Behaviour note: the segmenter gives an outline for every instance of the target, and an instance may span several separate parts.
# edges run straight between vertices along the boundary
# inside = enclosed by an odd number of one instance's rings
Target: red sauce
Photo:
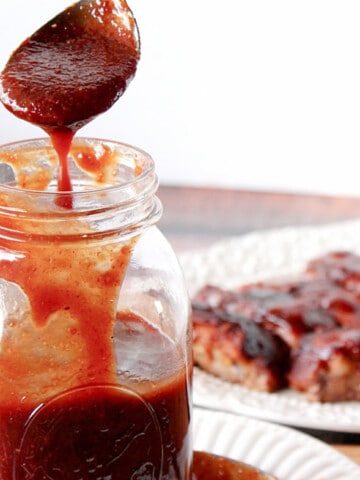
[[[96,387],[67,393],[64,397],[54,400],[38,411],[28,424],[16,460],[17,479],[47,478],[66,479],[71,480],[79,478],[90,479],[170,478],[179,479],[188,478],[185,469],[186,462],[179,462],[184,431],[181,414],[178,410],[179,392],[185,392],[183,377],[142,398],[123,392],[117,387]],[[156,415],[160,418],[165,414],[169,416],[171,424],[159,426]]]
[[[93,383],[71,388],[63,392],[64,383],[72,384],[71,376],[79,377],[86,376],[86,366],[79,370],[77,365],[85,360],[77,349],[70,349],[71,364],[67,372],[59,365],[57,369],[36,365],[27,347],[27,356],[15,364],[16,371],[14,381],[18,380],[17,373],[21,373],[20,385],[16,385],[16,395],[9,396],[9,388],[14,389],[14,383],[12,379],[1,385],[0,422],[0,479],[13,479],[11,471],[15,470],[17,480],[52,478],[57,479],[149,479],[189,479],[189,455],[190,447],[188,387],[184,370],[162,379],[142,380],[140,366],[136,383],[124,372],[119,372],[121,387],[111,383]],[[150,341],[154,352],[159,348],[163,349],[166,339],[139,318],[128,314],[118,315],[118,321],[124,333],[120,354],[125,364],[130,361],[136,347],[131,337],[141,332],[146,338],[141,338],[144,343]],[[68,332],[59,332],[58,324],[50,336],[52,340],[73,342],[72,348],[82,339],[70,339],[77,336],[76,327],[68,328]],[[1,360],[0,365],[4,374],[9,374],[12,366],[5,353]],[[167,361],[171,364],[177,354],[169,343],[167,351]],[[111,378],[111,372],[103,370],[104,381]],[[48,344],[47,334],[41,331],[42,339]],[[48,398],[39,399],[44,393],[47,389]],[[25,374],[30,384],[26,384],[24,380]],[[37,348],[33,356],[40,354]],[[56,385],[54,378],[60,379]],[[46,380],[41,383],[41,376]],[[46,360],[54,361],[51,357]],[[139,353],[140,364],[142,359]]]
[[[194,453],[193,470],[193,480],[255,480],[275,480],[275,478],[268,476],[251,466],[231,459],[203,452],[195,451]]]
[[[52,143],[58,155],[60,166],[58,177],[58,192],[68,192],[72,191],[72,185],[69,172],[68,157],[74,135],[72,130],[66,131],[54,130],[49,132]],[[62,207],[71,209],[73,205],[72,196],[59,194],[56,200],[57,205]]]

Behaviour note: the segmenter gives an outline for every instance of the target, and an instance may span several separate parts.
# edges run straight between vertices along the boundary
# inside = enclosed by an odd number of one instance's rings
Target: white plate
[[[360,476],[360,467],[346,457],[327,445],[309,436],[281,426],[231,414],[194,409],[194,449],[226,456],[247,463],[276,476],[280,480],[358,480]]]
[[[214,245],[207,250],[184,254],[180,258],[190,294],[191,295],[208,282],[228,289],[244,283],[263,280],[291,278],[302,271],[307,261],[328,251],[338,249],[349,250],[360,253],[360,221],[352,221],[316,227],[287,228],[249,234],[225,240]],[[233,385],[197,370],[194,379],[194,402],[198,405],[248,415],[289,425],[307,428],[347,432],[360,432],[360,402],[341,402],[334,404],[309,403],[301,394],[285,390],[278,393],[261,393],[247,390],[238,385]]]

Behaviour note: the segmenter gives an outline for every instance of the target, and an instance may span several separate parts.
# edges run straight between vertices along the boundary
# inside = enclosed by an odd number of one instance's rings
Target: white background
[[[142,41],[142,56],[136,77],[123,97],[114,107],[82,130],[80,134],[120,140],[146,149],[155,159],[160,180],[164,184],[183,184],[327,193],[360,194],[360,0],[128,0],[138,20]],[[70,4],[71,0],[1,0],[0,33],[0,62],[3,67],[11,52],[22,40],[55,14]],[[42,131],[13,117],[4,108],[0,108],[0,143],[42,135]]]

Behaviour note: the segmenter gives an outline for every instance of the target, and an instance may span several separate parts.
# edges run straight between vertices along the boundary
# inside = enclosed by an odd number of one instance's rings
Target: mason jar
[[[163,209],[155,194],[158,184],[153,161],[147,153],[129,145],[92,138],[76,138],[68,159],[73,191],[59,193],[56,183],[58,160],[48,139],[31,140],[0,146],[0,479],[5,480],[45,479],[62,480],[123,480],[189,480],[192,457],[191,432],[191,333],[189,321],[189,303],[180,267],[169,244],[156,226]]]

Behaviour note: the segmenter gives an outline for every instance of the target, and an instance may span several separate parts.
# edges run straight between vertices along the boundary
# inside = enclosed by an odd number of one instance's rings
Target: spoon
[[[110,108],[113,104],[124,92],[135,73],[140,53],[140,44],[136,22],[125,0],[81,0],[65,10],[43,26],[19,46],[11,56],[0,77],[0,99],[7,109],[18,117],[41,127],[47,131],[55,129],[76,131],[96,116]]]
[[[48,22],[22,43],[11,56],[0,76],[0,99],[6,108],[16,116],[40,127],[49,134],[59,158],[58,191],[72,191],[67,159],[73,137],[76,131],[98,115],[109,109],[124,92],[135,74],[140,54],[140,42],[136,21],[125,0],[81,0],[68,8]],[[56,203],[70,209],[73,201],[70,196],[61,196]]]

